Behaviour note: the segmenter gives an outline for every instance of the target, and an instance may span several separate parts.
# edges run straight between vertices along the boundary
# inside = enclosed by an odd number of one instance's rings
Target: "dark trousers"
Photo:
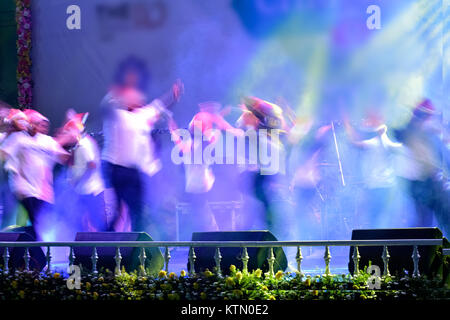
[[[8,183],[7,179],[0,179],[0,200],[3,212],[0,223],[0,230],[9,226],[17,224],[16,222],[17,216],[17,210],[18,202],[11,190]]]
[[[40,215],[45,211],[50,210],[51,204],[47,202],[37,198],[32,197],[28,197],[21,200],[20,202],[27,211],[34,235],[33,233],[32,235],[37,241],[42,240],[41,236],[36,229],[36,225]]]
[[[108,228],[105,210],[104,196],[102,191],[102,193],[95,195],[91,194],[87,195],[79,195],[78,201],[80,210],[82,210],[82,214],[86,217],[89,224],[92,227],[97,231],[106,231]],[[84,230],[88,231],[87,226]]]
[[[271,175],[262,175],[258,172],[247,172],[240,174],[241,188],[242,192],[255,198],[260,201],[264,209],[264,217],[265,227],[281,239],[288,239],[292,237],[292,233],[294,230],[293,224],[295,223],[289,200],[290,192],[284,180],[283,176],[279,174]],[[281,223],[281,218],[283,219],[283,223]],[[279,215],[283,212],[282,216]]]
[[[104,174],[107,180],[107,184],[114,189],[119,206],[116,207],[120,208],[121,200],[128,206],[132,231],[144,231],[145,225],[143,221],[143,185],[141,175],[137,169],[120,166],[104,161],[102,164]],[[116,214],[108,229],[112,231],[119,216],[120,215]]]
[[[416,210],[416,221],[414,226],[419,227],[432,227],[433,214],[435,216],[438,223],[445,235],[448,235],[450,231],[450,218],[449,220],[450,212],[449,200],[450,192],[444,188],[443,182],[436,179],[430,178],[424,181],[412,181],[406,180],[409,184],[409,190],[415,204]]]

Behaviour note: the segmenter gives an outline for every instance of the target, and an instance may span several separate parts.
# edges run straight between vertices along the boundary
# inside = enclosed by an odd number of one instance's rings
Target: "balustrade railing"
[[[354,265],[354,274],[360,274],[359,264],[360,260],[359,247],[374,246],[383,247],[382,257],[383,265],[383,276],[389,276],[389,262],[390,258],[389,247],[400,246],[410,246],[412,251],[413,271],[413,277],[420,276],[419,265],[420,254],[418,246],[443,246],[443,239],[402,239],[400,240],[338,240],[316,241],[185,241],[154,241],[150,242],[144,241],[116,241],[48,242],[0,242],[0,251],[3,247],[3,272],[7,275],[9,271],[10,248],[18,247],[25,248],[24,261],[25,270],[30,270],[30,256],[29,249],[33,247],[46,247],[46,261],[47,271],[51,270],[52,257],[50,251],[51,247],[69,247],[68,266],[73,266],[75,260],[74,247],[92,247],[91,259],[92,265],[92,274],[98,274],[97,263],[99,258],[97,248],[104,247],[115,247],[115,275],[121,275],[121,248],[134,247],[140,248],[139,261],[139,274],[142,276],[146,275],[145,267],[147,258],[144,248],[164,248],[164,269],[168,271],[171,257],[169,248],[180,247],[189,247],[188,259],[190,264],[189,275],[195,275],[195,264],[196,256],[194,248],[203,247],[215,247],[214,259],[216,272],[221,276],[222,272],[221,262],[222,258],[220,248],[237,247],[242,248],[241,260],[242,264],[241,268],[244,273],[248,272],[248,263],[251,258],[248,254],[247,248],[259,247],[269,249],[267,259],[270,277],[274,275],[274,265],[276,258],[274,254],[274,248],[285,247],[297,247],[296,257],[297,267],[296,273],[303,275],[301,264],[303,260],[301,247],[324,247],[324,253],[325,275],[331,275],[330,266],[331,261],[330,246],[346,246],[354,248],[352,258]],[[450,255],[450,249],[443,249],[444,255]]]

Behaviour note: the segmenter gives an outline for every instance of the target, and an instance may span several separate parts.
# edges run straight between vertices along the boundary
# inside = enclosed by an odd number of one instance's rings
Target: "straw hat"
[[[254,114],[259,120],[261,125],[268,128],[275,129],[282,129],[283,123],[283,112],[282,108],[275,104],[255,97],[244,97],[243,102],[246,109]]]

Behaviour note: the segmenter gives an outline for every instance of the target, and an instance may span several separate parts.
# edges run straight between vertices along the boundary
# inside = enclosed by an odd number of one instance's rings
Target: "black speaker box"
[[[31,227],[15,227],[13,228],[8,228],[8,232],[0,232],[0,242],[26,242],[35,241],[34,233]],[[25,265],[24,255],[25,251],[25,247],[8,247],[10,257],[8,265],[11,271],[24,269]],[[42,271],[46,264],[46,257],[41,247],[30,247],[29,252],[30,256],[29,269],[32,270]],[[0,247],[0,265],[3,270],[4,268],[4,262],[3,257],[4,251],[4,247]]]
[[[395,239],[443,239],[442,232],[437,228],[400,228],[398,229],[361,229],[352,231],[352,240],[372,240]],[[443,263],[442,246],[418,246],[420,258],[419,263],[419,271],[422,275],[433,276],[438,275],[443,276]],[[413,252],[413,246],[388,246],[388,251],[390,256],[389,263],[389,270],[392,275],[402,275],[405,269],[409,274],[412,274],[414,267],[412,258]],[[365,266],[368,266],[370,260],[372,265],[378,265],[383,271],[383,262],[382,257],[383,247],[367,247],[361,246],[357,248],[361,257],[359,265],[360,270],[363,270]],[[352,246],[350,249],[348,269],[353,275],[354,269],[353,259],[352,258],[354,249]]]
[[[153,241],[149,234],[143,232],[78,232],[74,241],[149,241]],[[128,273],[139,269],[140,262],[139,257],[141,250],[137,247],[121,247],[120,250],[122,258],[121,263],[121,267],[123,266]],[[97,247],[98,260],[97,263],[97,270],[108,269],[114,271],[116,263],[115,264],[116,247]],[[153,275],[157,274],[164,266],[164,259],[159,248],[145,248],[146,258],[146,270]],[[74,247],[74,251],[75,259],[74,264],[81,265],[83,271],[91,272],[92,268],[92,262],[91,260],[93,249],[92,247]]]
[[[196,232],[192,234],[192,241],[277,241],[276,237],[268,231],[230,231],[208,232]],[[194,264],[196,272],[201,272],[207,269],[214,270],[215,264],[214,255],[217,248],[202,247],[198,247],[193,249],[195,250],[196,259]],[[222,255],[221,266],[222,274],[229,274],[229,268],[232,264],[242,271],[242,262],[241,260],[242,248],[232,248],[224,247],[219,249]],[[269,248],[253,248],[249,247],[247,250],[249,258],[248,265],[249,272],[258,269],[268,272],[268,262],[267,260]],[[287,260],[283,248],[273,248],[275,259],[274,268],[275,272],[279,270],[284,271],[287,267]],[[191,267],[188,262],[188,269]]]

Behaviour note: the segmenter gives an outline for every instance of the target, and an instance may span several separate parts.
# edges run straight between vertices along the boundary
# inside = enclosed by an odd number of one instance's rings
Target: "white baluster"
[[[122,258],[121,254],[120,249],[118,246],[116,249],[115,258],[114,256],[115,262],[115,275],[121,275],[121,262]]]
[[[168,272],[169,268],[169,262],[171,258],[170,252],[168,247],[166,247],[165,250],[165,271]]]
[[[190,247],[189,254],[189,260],[190,268],[189,273],[191,276],[195,275],[195,266],[194,266],[196,258],[195,252],[193,247]]]
[[[331,274],[330,271],[330,264],[331,256],[330,251],[328,246],[325,246],[325,252],[324,256],[325,264],[325,275],[328,276]]]
[[[146,274],[145,265],[146,257],[145,248],[143,247],[142,246],[141,251],[139,256],[140,264],[140,274],[141,276],[145,276]]]
[[[8,247],[5,247],[3,255],[4,264],[4,268],[3,272],[4,274],[8,274],[9,272],[9,257],[10,259],[9,251]]]
[[[51,256],[50,245],[49,247],[48,245],[46,254],[47,268],[47,273],[50,273],[51,271]]]
[[[359,249],[357,245],[356,247],[355,245],[352,258],[353,259],[354,267],[354,274],[355,276],[359,275],[359,262],[361,257],[359,253]]]
[[[30,260],[29,248],[27,246],[25,249],[24,259],[25,265],[25,270],[28,271],[29,271],[29,266],[30,268],[29,264]]]
[[[221,262],[222,256],[219,247],[217,247],[215,253],[214,258],[216,266],[215,268],[216,270],[217,275],[220,277],[222,275],[221,272]]]
[[[302,254],[301,247],[297,247],[296,262],[297,260],[297,274],[301,277],[303,277],[302,268],[301,270],[301,265],[303,258]]]
[[[74,251],[72,246],[70,246],[69,256],[68,260],[69,258],[69,266],[72,266],[74,264],[75,258]]]
[[[418,247],[416,244],[413,249],[413,253],[412,257],[414,266],[413,275],[413,277],[418,277],[420,276],[419,267],[419,262],[420,256],[419,252]]]
[[[92,256],[91,255],[92,269],[92,273],[94,274],[98,274],[97,267],[98,256],[96,247],[93,247]]]
[[[390,276],[389,267],[389,262],[390,256],[388,251],[388,247],[385,245],[383,249],[382,258],[384,265],[383,276]]]
[[[273,247],[270,247],[268,254],[268,259],[267,257],[269,268],[269,276],[272,277],[274,276],[274,266],[275,258],[273,250]]]
[[[244,273],[248,273],[248,265],[249,257],[248,252],[246,247],[244,247],[243,250],[241,257],[241,258],[243,265],[243,271]]]

